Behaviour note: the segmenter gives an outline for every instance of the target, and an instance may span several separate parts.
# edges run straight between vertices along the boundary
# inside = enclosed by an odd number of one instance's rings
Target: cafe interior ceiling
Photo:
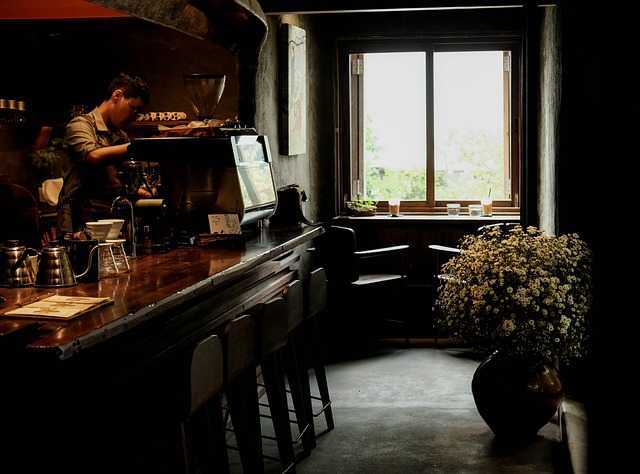
[[[98,5],[177,30],[188,35],[220,45],[236,54],[248,53],[253,56],[262,48],[268,31],[266,18],[257,0],[160,0],[142,1],[120,0],[87,0],[91,3]]]
[[[503,8],[531,6],[529,7],[555,5],[558,0],[416,0],[260,0],[260,4],[265,15],[342,13],[408,11],[458,9]]]

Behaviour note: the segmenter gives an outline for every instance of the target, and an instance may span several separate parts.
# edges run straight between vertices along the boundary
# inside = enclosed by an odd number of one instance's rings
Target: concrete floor
[[[465,348],[453,347],[412,345],[406,348],[400,339],[396,344],[371,345],[349,353],[334,354],[326,364],[336,428],[326,432],[323,416],[316,418],[317,446],[309,457],[300,459],[295,468],[298,474],[405,473],[428,473],[485,474],[490,473],[529,474],[572,473],[571,461],[558,416],[541,429],[536,437],[523,443],[514,443],[496,438],[477,412],[470,387],[472,376],[479,363]],[[278,463],[266,460],[268,473],[282,472]],[[241,472],[237,456],[231,452],[232,472]],[[265,452],[276,455],[275,446],[265,439]],[[266,418],[262,428],[268,433],[270,427]]]

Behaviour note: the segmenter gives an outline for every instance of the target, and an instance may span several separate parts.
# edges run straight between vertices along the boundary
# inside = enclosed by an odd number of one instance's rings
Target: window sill
[[[375,221],[382,221],[389,222],[393,221],[404,222],[416,222],[461,223],[467,223],[471,222],[481,224],[486,223],[515,222],[520,222],[520,214],[496,214],[492,216],[486,216],[474,217],[462,213],[458,216],[451,216],[444,214],[434,214],[430,215],[414,214],[402,214],[399,216],[391,216],[387,214],[379,213],[373,216],[362,216],[340,215],[335,217],[334,220],[340,220]]]

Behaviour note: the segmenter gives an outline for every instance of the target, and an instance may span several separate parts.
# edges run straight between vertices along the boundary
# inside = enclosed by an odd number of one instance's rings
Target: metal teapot
[[[38,257],[37,271],[34,286],[39,287],[65,287],[74,286],[78,283],[77,278],[82,278],[91,270],[93,255],[97,250],[97,246],[92,248],[88,258],[87,267],[82,273],[75,275],[68,248],[60,244],[56,241],[51,241],[49,247],[43,247]]]
[[[7,245],[1,249],[0,256],[0,286],[5,287],[15,287],[28,286],[33,284],[35,279],[34,270],[28,258],[30,254],[36,255],[39,253],[34,249],[19,245],[18,241],[7,241]]]

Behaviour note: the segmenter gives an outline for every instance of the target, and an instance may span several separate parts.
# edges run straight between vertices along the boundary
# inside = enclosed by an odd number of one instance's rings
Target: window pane
[[[435,156],[435,200],[476,200],[490,193],[495,200],[509,198],[509,147],[505,145],[504,91],[508,90],[503,83],[503,51],[483,51],[479,52],[440,52],[434,54],[434,112]]]
[[[405,200],[426,200],[426,117],[425,84],[425,55],[422,51],[408,53],[366,53],[364,60],[364,96],[365,142],[364,158],[365,164],[365,184],[357,189],[369,199],[386,200],[390,197],[399,197]]]

